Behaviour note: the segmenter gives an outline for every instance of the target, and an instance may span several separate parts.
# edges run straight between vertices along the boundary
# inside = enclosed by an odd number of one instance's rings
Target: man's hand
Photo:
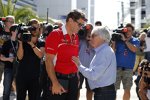
[[[12,57],[7,59],[11,62],[13,62],[14,58],[15,57]]]
[[[77,67],[81,64],[79,58],[75,56],[72,56],[72,60],[76,65]]]
[[[52,87],[52,94],[57,94],[61,95],[63,93],[67,92],[61,85],[61,84],[57,82],[58,83],[53,84]]]
[[[125,34],[119,34],[121,35],[121,39],[124,41],[126,41],[127,40],[124,35]]]

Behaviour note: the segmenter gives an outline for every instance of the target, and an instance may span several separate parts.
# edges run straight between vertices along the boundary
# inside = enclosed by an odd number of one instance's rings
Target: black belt
[[[57,77],[68,78],[72,78],[78,75],[77,74],[77,73],[64,74],[57,72],[56,71],[56,75]]]
[[[118,67],[117,69],[121,69],[123,71],[129,69],[129,68],[122,67]]]
[[[96,88],[93,90],[102,90],[113,89],[114,88],[114,84],[111,84],[111,85],[103,87]]]

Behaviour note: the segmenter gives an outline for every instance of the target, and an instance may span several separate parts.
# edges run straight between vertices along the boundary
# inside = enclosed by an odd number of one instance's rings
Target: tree
[[[15,16],[15,19],[17,23],[20,22],[18,23],[23,22],[28,22],[31,18],[35,18],[39,19],[35,12],[33,11],[31,7],[27,6],[26,6],[19,8],[15,8],[16,4],[18,0],[13,0],[15,1],[11,0],[8,0],[6,5],[2,3],[2,0],[0,0],[0,16],[3,17],[8,16],[6,15],[11,15]]]

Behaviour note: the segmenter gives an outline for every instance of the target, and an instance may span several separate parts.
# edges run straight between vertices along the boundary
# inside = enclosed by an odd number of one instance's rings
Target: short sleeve
[[[60,32],[62,31],[58,30],[53,30],[55,31],[52,31],[46,39],[45,46],[45,51],[46,53],[55,54],[57,53],[58,46],[61,40],[61,37]]]

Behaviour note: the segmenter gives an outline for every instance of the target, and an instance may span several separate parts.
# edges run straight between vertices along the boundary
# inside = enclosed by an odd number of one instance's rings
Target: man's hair
[[[75,21],[81,18],[82,19],[86,21],[87,21],[87,20],[84,13],[80,10],[78,9],[74,9],[76,10],[72,10],[67,16],[66,21],[67,23],[70,17],[71,18]]]
[[[102,26],[102,22],[100,21],[96,21],[95,24],[95,26]]]
[[[10,17],[12,19],[15,20],[14,16],[10,15],[8,15],[7,17],[6,15],[6,20],[7,22]]]
[[[28,24],[28,26],[32,26],[34,24],[39,24],[39,21],[36,19],[31,19]]]
[[[4,23],[8,21],[9,19],[13,19],[15,22],[15,17],[11,15],[9,15],[4,18],[6,18],[4,22]]]
[[[109,37],[111,37],[110,34],[111,34],[110,31],[107,26],[98,26],[94,27],[94,29],[92,30],[92,34],[96,34],[103,38],[105,41],[105,42],[109,43],[111,38]]]
[[[134,32],[134,27],[131,23],[127,23],[125,27],[131,27]]]

